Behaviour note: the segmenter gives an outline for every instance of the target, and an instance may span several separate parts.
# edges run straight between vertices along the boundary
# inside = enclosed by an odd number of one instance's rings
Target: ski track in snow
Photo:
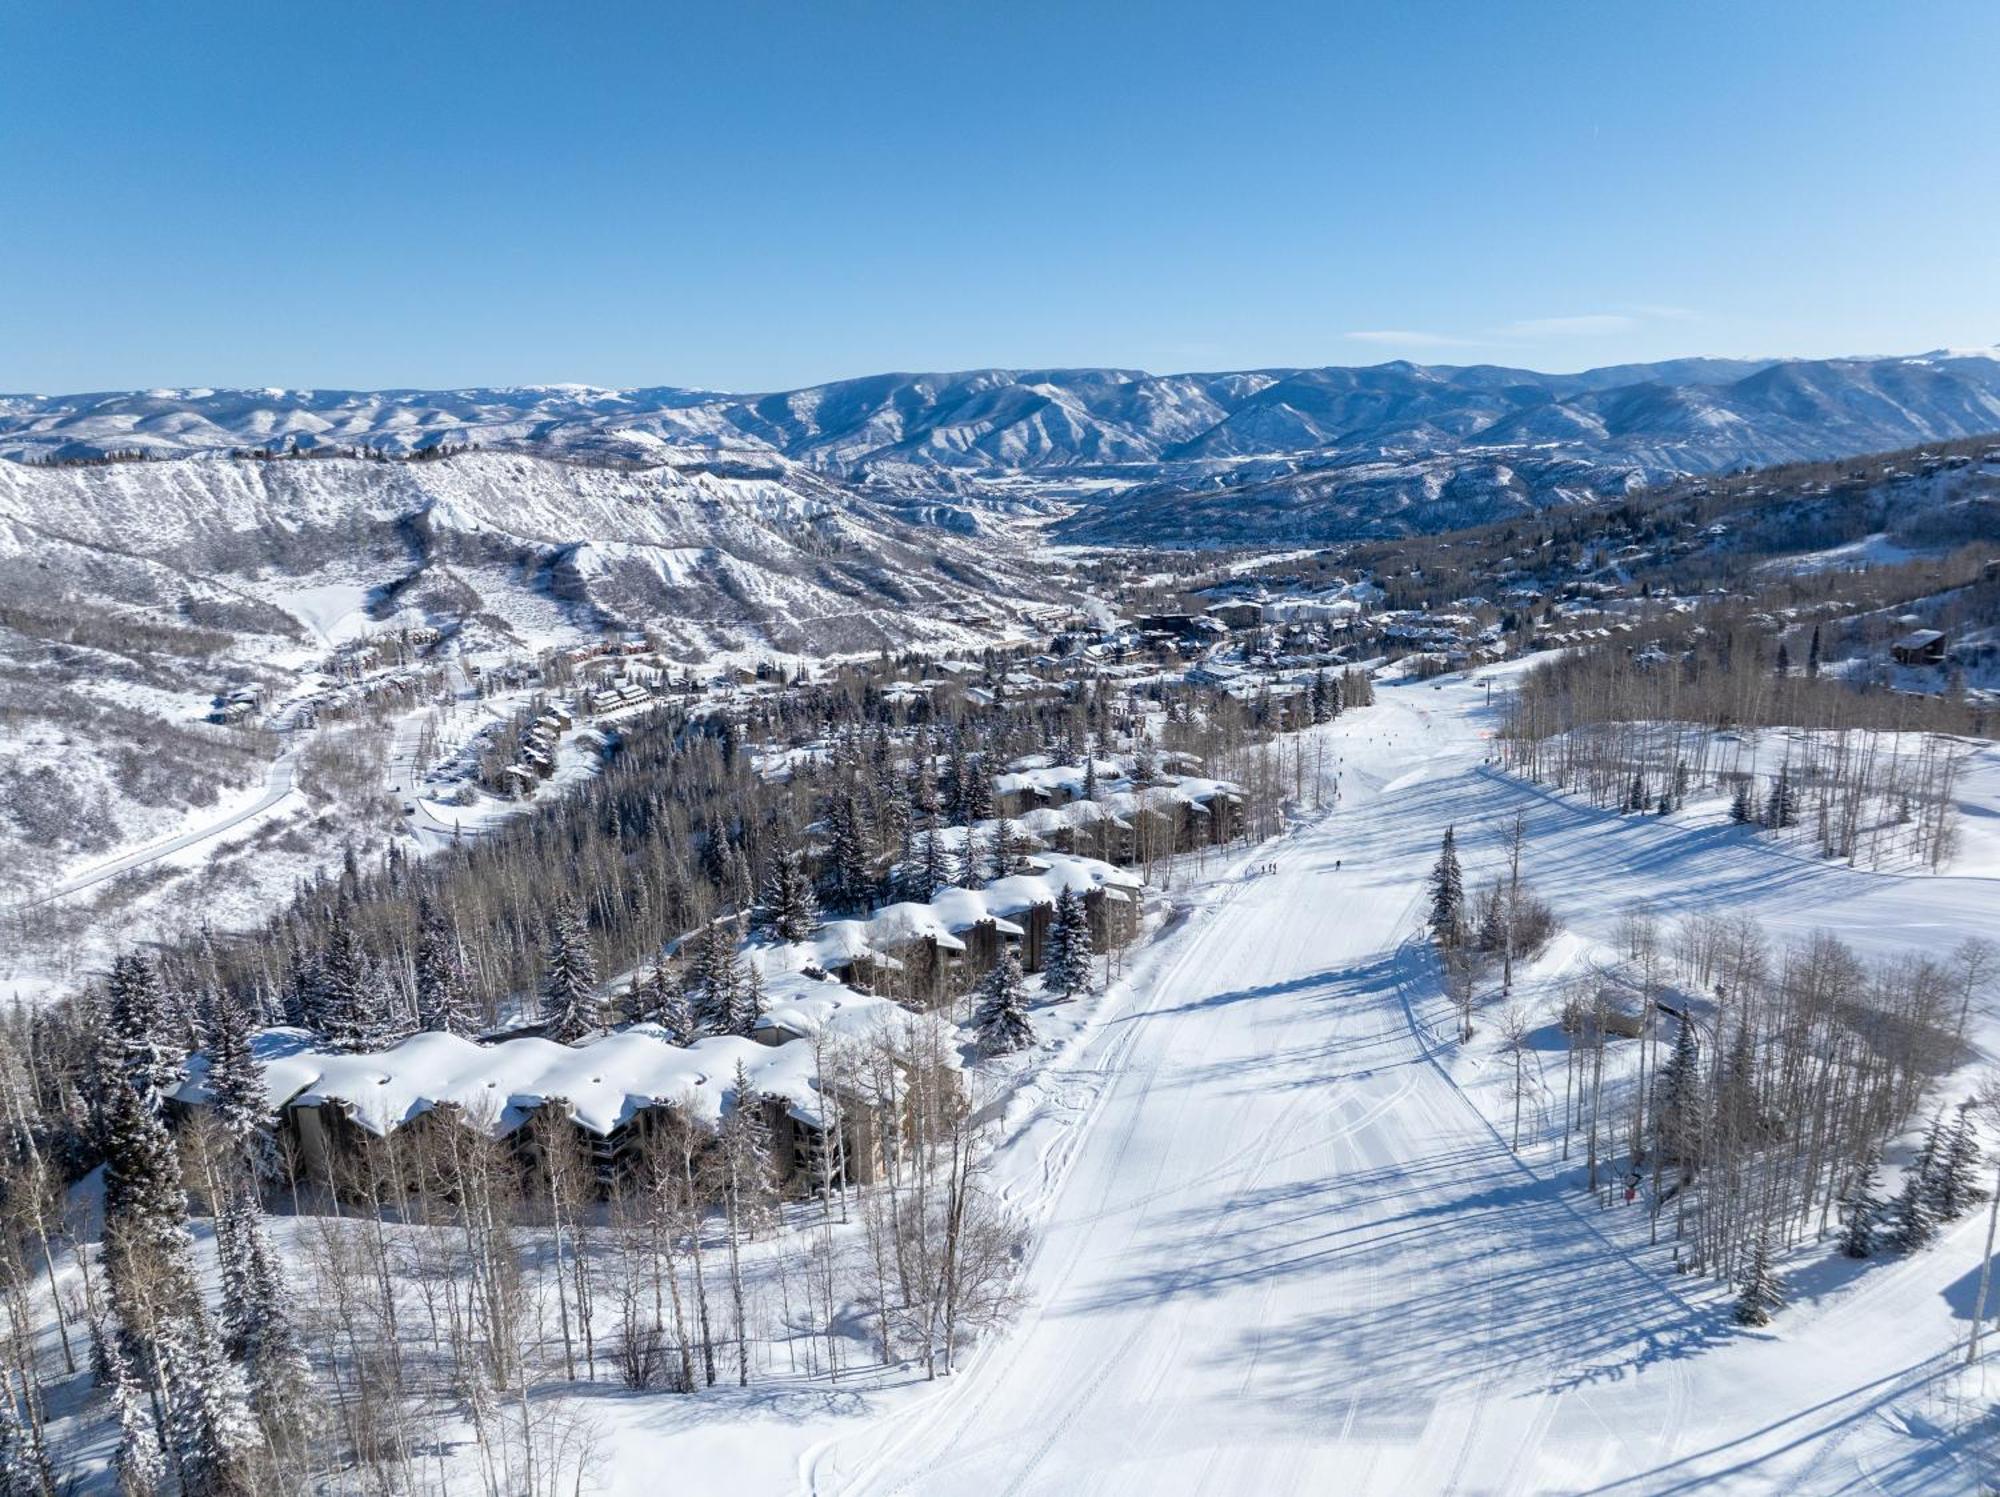
[[[1455,1079],[1452,1047],[1431,1029],[1445,1009],[1421,929],[1426,877],[1444,824],[1457,824],[1470,886],[1496,866],[1500,831],[1518,807],[1529,817],[1528,875],[1574,929],[1603,938],[1618,909],[1642,898],[1666,919],[1685,907],[1747,907],[1781,939],[1824,925],[1873,955],[1991,920],[1988,880],[1888,878],[1805,862],[1742,834],[1604,815],[1487,770],[1481,689],[1451,681],[1442,688],[1384,683],[1376,705],[1323,730],[1341,763],[1344,800],[1276,846],[1277,873],[1231,879],[1135,959],[1131,978],[1036,1082],[1040,1094],[1001,1145],[998,1180],[1038,1226],[1018,1322],[973,1351],[953,1378],[864,1397],[861,1416],[810,1422],[794,1431],[797,1486],[812,1496],[1159,1497],[1203,1493],[1808,1493],[1967,1490],[1973,1477],[1955,1457],[1913,1455],[1889,1408],[1941,1374],[1952,1328],[1937,1302],[1943,1284],[1964,1274],[1970,1221],[1925,1256],[1876,1266],[1822,1303],[1793,1307],[1766,1334],[1736,1332],[1709,1286],[1667,1272],[1667,1250],[1633,1252],[1545,1147],[1519,1154]]]

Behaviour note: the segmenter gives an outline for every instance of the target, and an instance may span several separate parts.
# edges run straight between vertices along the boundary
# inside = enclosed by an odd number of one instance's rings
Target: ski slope
[[[1378,706],[1333,725],[1345,797],[1337,809],[1279,846],[1276,873],[1238,879],[1158,949],[1158,962],[1046,1078],[1046,1102],[1002,1150],[1019,1202],[1042,1217],[1022,1319],[946,1383],[865,1400],[867,1415],[815,1426],[797,1467],[802,1491],[834,1494],[1147,1494],[1950,1491],[1974,1484],[1948,1444],[1910,1435],[1911,1414],[1946,1370],[1985,1223],[1962,1222],[1930,1253],[1852,1273],[1809,1251],[1796,1305],[1763,1333],[1738,1331],[1707,1281],[1687,1279],[1558,1174],[1553,1146],[1534,1139],[1517,1159],[1457,1079],[1447,1048],[1431,1036],[1444,1011],[1419,931],[1426,873],[1445,823],[1458,823],[1471,885],[1493,861],[1497,831],[1518,807],[1530,814],[1529,876],[1568,921],[1601,938],[1624,904],[1643,897],[1660,913],[1723,899],[1769,918],[1776,937],[1821,924],[1878,951],[1975,931],[2000,908],[1991,880],[1892,878],[1811,864],[1732,832],[1610,817],[1516,784],[1484,768],[1484,693],[1456,680],[1446,686],[1384,685]]]

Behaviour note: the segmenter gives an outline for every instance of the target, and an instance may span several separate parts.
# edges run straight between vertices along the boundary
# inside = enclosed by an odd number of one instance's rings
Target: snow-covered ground
[[[940,1384],[857,1376],[846,1390],[769,1388],[720,1401],[621,1397],[600,1401],[603,1491],[637,1494],[668,1468],[749,1490],[860,1493],[1785,1492],[1976,1490],[1978,1475],[1953,1432],[1952,1344],[1964,1335],[1984,1220],[1965,1220],[1926,1253],[1853,1268],[1810,1246],[1785,1263],[1796,1302],[1765,1331],[1737,1330],[1716,1285],[1670,1273],[1669,1247],[1644,1248],[1639,1211],[1600,1211],[1569,1174],[1544,1123],[1512,1154],[1480,1048],[1458,1055],[1419,928],[1426,874],[1444,825],[1457,824],[1472,882],[1497,862],[1499,833],[1518,808],[1528,815],[1528,875],[1570,928],[1562,949],[1606,940],[1627,906],[1749,910],[1778,935],[1830,927],[1865,953],[1944,948],[2000,911],[2000,885],[1981,877],[1892,877],[1813,864],[1735,829],[1606,815],[1501,777],[1487,765],[1484,691],[1455,679],[1441,685],[1384,683],[1377,706],[1325,729],[1340,765],[1343,800],[1324,817],[1186,896],[1177,917],[1007,1110],[996,1178],[1038,1226],[1021,1319]]]

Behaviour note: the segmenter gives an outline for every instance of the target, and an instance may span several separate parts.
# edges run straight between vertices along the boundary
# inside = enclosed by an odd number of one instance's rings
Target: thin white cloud
[[[1432,348],[1443,348],[1476,346],[1475,340],[1455,336],[1415,330],[1360,330],[1345,332],[1344,337],[1353,341],[1379,345]]]

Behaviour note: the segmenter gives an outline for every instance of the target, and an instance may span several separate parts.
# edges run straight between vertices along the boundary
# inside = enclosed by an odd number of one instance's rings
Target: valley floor
[[[601,1403],[603,1486],[636,1494],[667,1468],[815,1494],[1615,1493],[1977,1490],[1972,1458],[1948,1425],[1984,1219],[1962,1221],[1926,1254],[1856,1266],[1809,1246],[1787,1264],[1796,1303],[1763,1332],[1730,1323],[1724,1288],[1672,1273],[1670,1246],[1646,1247],[1643,1209],[1601,1211],[1559,1155],[1560,1111],[1537,1110],[1518,1156],[1509,1150],[1479,1046],[1458,1054],[1420,930],[1425,878],[1444,825],[1457,823],[1471,884],[1498,861],[1497,834],[1519,807],[1529,816],[1528,875],[1573,930],[1558,965],[1639,899],[1663,916],[1691,906],[1750,910],[1782,937],[1825,926],[1866,952],[1951,943],[2000,911],[2000,885],[1981,878],[1893,878],[1795,859],[1740,830],[1611,817],[1500,777],[1485,765],[1484,692],[1459,682],[1383,685],[1377,706],[1327,728],[1343,792],[1335,809],[1185,901],[1191,908],[1010,1111],[999,1177],[1039,1226],[1021,1319],[939,1384],[749,1391],[745,1404],[614,1398]]]

